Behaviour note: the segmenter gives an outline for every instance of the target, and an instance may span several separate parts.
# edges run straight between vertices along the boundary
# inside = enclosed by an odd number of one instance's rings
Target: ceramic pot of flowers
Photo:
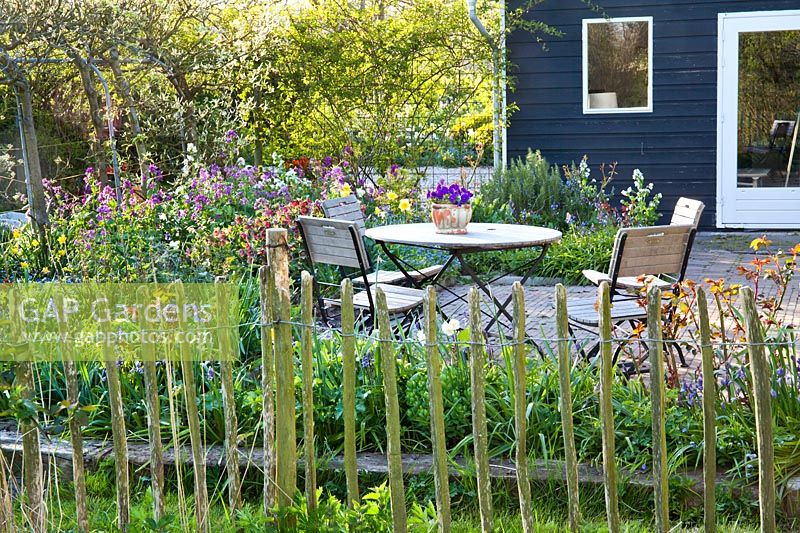
[[[457,183],[447,184],[442,180],[436,187],[427,193],[427,197],[431,202],[431,217],[437,233],[446,234],[465,234],[472,215],[471,201],[474,193]]]

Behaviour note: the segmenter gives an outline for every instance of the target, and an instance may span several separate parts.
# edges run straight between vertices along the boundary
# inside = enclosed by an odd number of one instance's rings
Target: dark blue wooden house
[[[579,0],[546,0],[529,15],[560,30],[564,35],[539,42],[527,32],[516,31],[507,40],[515,86],[507,99],[518,107],[507,128],[507,157],[524,156],[528,149],[540,149],[551,163],[570,163],[587,154],[594,173],[601,163],[618,162],[617,191],[629,185],[632,171],[638,167],[663,195],[662,208],[668,212],[680,195],[700,199],[707,205],[701,225],[706,228],[800,228],[800,143],[797,136],[800,107],[800,0],[697,1],[693,0],[595,0],[601,10],[594,10]]]

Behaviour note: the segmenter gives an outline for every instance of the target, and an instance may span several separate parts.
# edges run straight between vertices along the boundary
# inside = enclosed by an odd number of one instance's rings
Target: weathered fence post
[[[600,370],[600,411],[602,434],[603,465],[606,510],[609,533],[616,533],[620,531],[620,523],[617,486],[617,468],[615,456],[615,430],[612,402],[612,382],[614,371],[610,294],[609,284],[605,281],[600,284],[599,293]]]
[[[769,533],[776,531],[775,507],[776,501],[774,463],[774,453],[771,399],[771,372],[764,344],[764,337],[752,289],[744,286],[741,291],[753,386],[753,399],[756,422],[756,432],[759,472],[760,527],[762,532]]]
[[[75,493],[76,515],[78,527],[81,531],[89,531],[87,504],[87,497],[85,479],[82,435],[79,421],[76,415],[79,408],[78,375],[74,360],[64,360],[63,364],[67,387],[67,400],[69,404],[69,424],[70,440],[72,448],[72,458],[73,484]]]
[[[706,533],[716,533],[716,496],[715,492],[716,478],[716,402],[717,392],[714,371],[714,356],[711,341],[711,334],[706,293],[702,288],[698,288],[697,297],[700,325],[700,338],[702,361],[703,400],[704,444],[704,477],[704,529]]]
[[[400,424],[399,403],[397,387],[396,366],[393,343],[393,338],[385,293],[379,287],[376,292],[381,364],[383,376],[386,414],[387,449],[387,459],[389,471],[389,480],[393,528],[395,532],[407,532],[407,521],[400,441]]]
[[[571,373],[572,363],[570,355],[570,333],[568,323],[567,296],[565,287],[561,284],[557,284],[555,289],[556,309],[556,323],[558,342],[558,356],[560,395],[560,408],[565,448],[565,464],[568,495],[569,527],[572,532],[579,531],[580,525],[580,515],[577,458],[574,435],[573,422],[571,388]]]
[[[179,347],[181,363],[184,395],[186,406],[193,466],[197,532],[208,533],[208,498],[205,457],[199,418],[194,366],[189,354],[189,346],[181,342]],[[183,309],[185,300],[184,286],[179,279],[175,282],[176,294],[176,302],[179,309]],[[182,314],[179,314],[181,326],[184,327]]]
[[[348,277],[341,281],[341,298],[342,302],[341,319],[342,350],[343,386],[342,400],[343,404],[344,432],[344,460],[347,490],[347,501],[350,508],[359,501],[358,477],[356,453],[356,414],[355,410],[356,380],[355,345],[355,315],[353,303],[353,287],[352,282]]]
[[[230,331],[220,328],[218,332],[218,339],[220,363],[220,377],[224,418],[224,445],[228,483],[229,506],[232,521],[235,517],[235,510],[241,506],[241,484],[239,468],[238,441],[238,424],[234,394],[233,361],[238,359],[238,346],[234,348],[231,342]],[[217,305],[217,320],[223,322],[227,328],[238,328],[238,324],[230,324],[228,319],[230,315],[228,292],[223,285],[226,281],[224,277],[217,277],[215,285],[215,293]]]
[[[297,463],[295,413],[294,368],[294,349],[292,341],[292,335],[290,299],[288,288],[276,286],[278,313],[274,315],[276,319],[276,350],[275,354],[276,376],[276,466],[277,502],[279,506],[284,507],[292,503],[297,484]]]
[[[654,497],[655,501],[655,524],[657,532],[662,533],[669,531],[669,514],[668,459],[666,447],[665,414],[665,383],[661,315],[662,300],[660,287],[653,287],[648,291],[647,300],[647,329],[649,354],[651,370],[651,384],[653,457]]]
[[[151,485],[153,497],[154,518],[157,522],[165,513],[165,495],[163,449],[161,437],[161,410],[158,386],[157,371],[155,364],[154,346],[147,337],[149,332],[144,312],[140,312],[137,317],[139,322],[141,337],[141,345],[145,387],[145,403],[147,415],[148,435],[150,454]],[[137,302],[142,310],[146,305],[145,298],[146,290],[142,286],[137,293]]]
[[[526,330],[526,320],[524,291],[522,286],[519,282],[515,282],[512,289],[513,299],[514,333],[513,337],[514,341],[513,356],[515,427],[516,445],[516,479],[517,483],[521,518],[524,533],[532,533],[534,527],[528,468],[528,459],[526,442],[527,434],[527,406],[526,397],[527,385],[526,381],[527,367],[525,344]]]
[[[73,484],[75,493],[76,515],[78,529],[85,532],[89,532],[86,483],[85,478],[82,434],[77,412],[80,407],[78,376],[72,342],[67,330],[65,316],[60,312],[57,319],[58,328],[61,341],[61,353],[67,389],[68,421],[72,451],[72,462]],[[64,302],[62,293],[57,288],[56,303],[58,309],[64,309]]]
[[[154,516],[156,522],[165,515],[165,489],[163,447],[161,436],[161,408],[158,387],[158,381],[157,368],[152,354],[143,361],[143,367],[145,385],[146,407],[148,419],[148,434],[150,450],[150,460],[151,482],[153,498]],[[151,343],[145,342],[145,346],[149,345],[151,353],[153,348]]]
[[[177,391],[175,385],[172,360],[168,356],[164,361],[164,368],[166,380],[167,393],[173,451],[174,453],[179,516],[182,530],[189,531],[188,515],[183,478],[183,470],[184,454],[179,440],[177,410],[175,403],[175,398]]]
[[[426,360],[427,358],[429,404],[435,487],[437,511],[440,533],[449,533],[451,526],[448,462],[444,421],[444,408],[441,378],[442,362],[439,351],[437,327],[437,296],[434,286],[427,286],[424,303],[425,321],[424,325]]]
[[[316,481],[314,435],[314,412],[313,389],[314,376],[313,367],[313,341],[314,313],[313,280],[309,272],[303,271],[301,277],[301,360],[303,388],[303,417],[305,469],[305,486],[306,504],[309,509],[316,509]]]
[[[110,408],[114,456],[116,475],[117,506],[118,526],[123,533],[128,531],[130,502],[130,473],[128,459],[127,433],[126,428],[121,386],[119,374],[119,368],[111,349],[109,334],[110,334],[110,318],[101,322],[101,328],[104,334],[102,350],[103,354]]]
[[[27,502],[26,509],[31,530],[37,533],[46,531],[47,510],[44,495],[43,467],[39,442],[39,431],[37,426],[29,421],[24,421],[19,424],[22,433],[23,455],[23,470],[22,474]],[[33,377],[33,366],[31,362],[25,361],[16,364],[16,377],[22,392],[22,396],[31,401],[34,388]]]
[[[272,297],[273,305],[272,315],[275,322],[275,359],[276,399],[275,428],[277,503],[282,507],[290,505],[294,497],[297,481],[297,461],[295,415],[294,360],[294,351],[292,339],[289,274],[289,263],[287,233],[286,229],[269,229],[268,236],[270,259],[270,268],[273,279],[274,293]]]
[[[40,449],[38,424],[31,420],[21,420],[19,424],[22,435],[23,457],[23,468],[22,475],[27,501],[22,507],[25,516],[32,531],[36,533],[42,533],[46,532],[47,512],[46,503],[44,495],[44,483],[42,459]],[[24,399],[32,401],[34,391],[33,372],[33,364],[27,360],[21,360],[15,364],[15,383],[20,387],[21,395]],[[17,289],[12,288],[9,294],[9,308],[11,317],[12,337],[18,344],[24,344],[28,347],[22,357],[26,357],[31,354],[25,338],[19,310]]]
[[[488,456],[488,432],[486,416],[485,395],[485,373],[486,358],[481,317],[481,298],[477,288],[473,286],[470,290],[469,297],[470,321],[470,368],[472,403],[473,442],[476,468],[477,484],[481,526],[483,532],[491,531],[493,527],[491,483]]]
[[[14,514],[11,495],[11,488],[8,482],[11,473],[6,462],[4,454],[0,452],[0,533],[12,533],[16,530]]]
[[[260,328],[262,363],[262,397],[263,451],[263,469],[264,473],[263,488],[263,512],[268,514],[276,502],[276,471],[275,448],[275,400],[274,396],[275,384],[275,363],[274,359],[272,301],[274,290],[269,266],[260,266],[259,271],[259,296],[261,316]]]

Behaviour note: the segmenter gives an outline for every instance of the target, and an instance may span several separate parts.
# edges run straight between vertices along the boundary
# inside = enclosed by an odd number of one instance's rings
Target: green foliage
[[[472,201],[473,214],[472,221],[484,223],[514,223],[514,218],[512,208],[508,203],[504,203],[497,199],[489,200],[485,195],[477,195]]]
[[[588,283],[581,273],[584,269],[607,271],[611,258],[612,250],[617,228],[613,226],[602,226],[590,231],[583,231],[576,229],[570,229],[563,236],[560,242],[549,249],[541,265],[539,272],[541,276],[563,279],[567,284],[583,284]]]
[[[480,145],[487,148],[491,148],[493,140],[493,134],[492,111],[488,102],[481,110],[459,117],[450,130],[450,135],[455,142],[470,146]]]
[[[276,62],[272,86],[262,94],[273,117],[269,128],[262,128],[271,147],[296,154],[317,153],[337,153],[347,145],[355,151],[353,162],[360,168],[375,167],[384,170],[397,161],[415,167],[424,154],[446,148],[447,132],[459,116],[477,100],[476,94],[488,93],[488,48],[466,23],[466,5],[460,1],[421,0],[410,4],[397,0],[358,3],[323,0],[295,13],[285,31],[286,48]]]
[[[599,184],[592,177],[586,157],[577,165],[564,166],[562,175],[557,165],[550,165],[539,151],[529,151],[526,157],[513,160],[507,170],[496,172],[492,179],[481,186],[480,194],[487,205],[506,206],[514,222],[563,229],[576,225],[586,228],[598,225],[615,224],[617,215],[610,205],[605,189],[615,173],[613,166],[608,176],[602,166],[603,178]]]

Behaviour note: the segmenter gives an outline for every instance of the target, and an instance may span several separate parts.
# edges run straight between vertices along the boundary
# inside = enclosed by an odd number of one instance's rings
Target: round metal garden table
[[[470,223],[466,234],[461,235],[439,234],[432,223],[418,223],[381,226],[367,229],[365,235],[379,244],[384,252],[413,285],[419,287],[424,282],[428,281],[434,283],[455,297],[451,300],[445,303],[442,307],[459,300],[466,302],[465,297],[438,283],[444,273],[456,262],[461,266],[461,270],[473,280],[480,289],[496,306],[496,312],[486,327],[487,330],[504,315],[510,323],[512,317],[507,308],[513,299],[510,295],[502,303],[492,293],[491,284],[502,278],[511,274],[522,274],[521,282],[525,283],[533,274],[536,268],[545,256],[550,245],[560,240],[562,235],[559,231],[542,227],[511,224]],[[536,257],[487,281],[482,280],[474,267],[467,259],[467,255],[497,251],[521,249],[538,247],[539,251]],[[417,281],[407,271],[416,269],[391,249],[388,245],[404,245],[422,248],[437,249],[446,252],[449,256],[442,269],[434,278]]]

